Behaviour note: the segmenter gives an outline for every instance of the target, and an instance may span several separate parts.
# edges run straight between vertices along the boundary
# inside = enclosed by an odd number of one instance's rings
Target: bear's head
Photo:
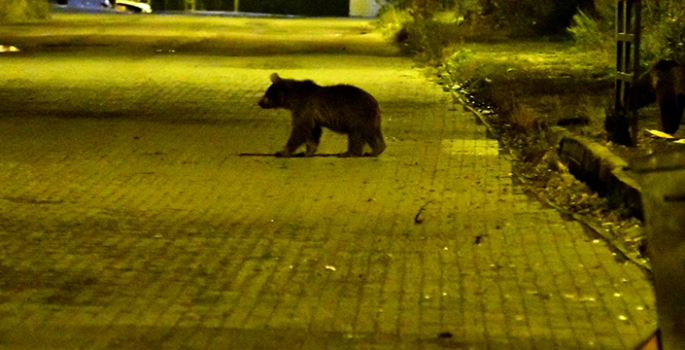
[[[283,79],[276,73],[272,73],[270,77],[272,84],[267,90],[262,98],[258,103],[260,107],[265,109],[278,108],[283,108],[290,109],[300,104],[301,99],[306,98],[308,94],[318,89],[320,87],[311,80],[300,81],[289,79]]]

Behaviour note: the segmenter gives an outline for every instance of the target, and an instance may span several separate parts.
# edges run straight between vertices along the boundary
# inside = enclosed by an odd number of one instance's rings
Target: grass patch
[[[565,43],[509,42],[496,44],[464,44],[445,62],[445,71],[464,93],[468,94],[479,108],[495,110],[492,122],[504,129],[510,129],[515,132],[544,131],[550,126],[561,125],[572,127],[583,133],[596,133],[600,131],[590,126],[603,126],[604,110],[610,103],[613,86],[613,78],[609,55],[602,51],[580,51]]]

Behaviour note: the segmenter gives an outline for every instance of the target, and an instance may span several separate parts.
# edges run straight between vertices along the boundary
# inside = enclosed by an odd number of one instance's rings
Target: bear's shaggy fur
[[[656,101],[659,105],[661,116],[661,129],[666,133],[673,134],[679,129],[685,109],[685,67],[674,61],[668,60],[660,60],[651,68],[640,77],[638,85],[640,90],[638,102],[638,107],[644,107]]]
[[[324,127],[336,132],[348,135],[348,151],[339,155],[343,157],[378,156],[383,152],[386,146],[381,130],[381,118],[379,106],[375,98],[368,93],[356,87],[348,85],[320,86],[310,80],[301,81],[289,79],[282,79],[277,73],[273,73],[270,77],[272,84],[258,103],[260,107],[267,109],[274,108],[283,108],[291,111],[292,121],[292,131],[283,151],[277,152],[275,156],[286,157],[291,157],[301,145],[306,144],[305,156],[312,156],[316,151]],[[363,144],[368,144],[371,148],[371,152],[363,154]]]
[[[673,134],[679,129],[685,107],[685,67],[673,61],[658,61],[653,70],[655,77],[655,88],[662,119],[662,128],[665,133]]]

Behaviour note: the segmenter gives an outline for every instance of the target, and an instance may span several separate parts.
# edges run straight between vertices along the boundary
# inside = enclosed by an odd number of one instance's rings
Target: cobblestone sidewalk
[[[172,26],[193,45],[175,46],[168,40],[146,42],[91,36],[86,46],[35,45],[20,55],[0,57],[0,277],[0,349],[628,349],[655,328],[654,297],[649,283],[635,266],[617,260],[607,246],[588,237],[581,226],[523,195],[510,178],[511,162],[479,125],[405,58],[390,56],[365,21],[321,20],[211,19],[211,28],[200,18],[116,16],[103,18],[124,33],[163,31]],[[288,137],[289,116],[285,111],[261,110],[256,104],[274,70],[284,77],[312,79],[321,84],[352,83],[378,97],[388,149],[378,159],[342,159],[330,157],[279,159],[267,156],[240,156],[241,152],[269,155],[281,148]],[[318,154],[331,155],[345,150],[345,138],[325,131]],[[259,38],[240,37],[240,52],[231,52],[233,36],[213,33],[223,27],[259,31]],[[80,28],[91,17],[60,15],[61,40],[70,41],[69,28]],[[312,46],[306,36],[286,44],[288,55],[275,55],[284,32],[307,33],[321,43]],[[0,27],[0,34],[38,43],[31,31],[40,31],[42,23],[19,33],[17,27]],[[266,54],[259,41],[270,34],[278,38]],[[181,31],[182,26],[204,28],[199,35]],[[351,41],[356,51],[341,50]]]

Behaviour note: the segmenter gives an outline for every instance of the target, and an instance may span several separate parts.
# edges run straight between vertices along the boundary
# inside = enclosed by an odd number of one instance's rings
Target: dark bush
[[[49,17],[50,13],[50,6],[47,0],[0,0],[0,23],[19,23],[28,21],[45,19]]]
[[[596,12],[595,5],[593,0],[568,0],[564,1],[548,0],[482,0],[481,2],[486,3],[490,6],[498,24],[509,28],[515,32],[522,35],[541,36],[547,36],[566,35],[566,29],[572,24],[573,16],[577,14],[579,9],[589,14],[594,16]]]

